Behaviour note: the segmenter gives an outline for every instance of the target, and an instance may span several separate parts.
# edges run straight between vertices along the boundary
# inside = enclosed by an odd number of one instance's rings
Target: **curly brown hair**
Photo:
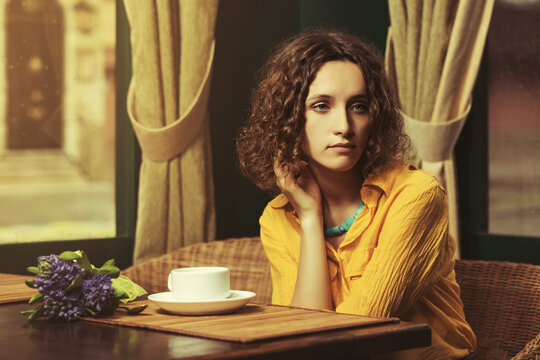
[[[322,65],[330,61],[349,61],[358,65],[362,71],[365,80],[369,111],[372,127],[368,141],[359,162],[360,175],[364,178],[391,161],[403,159],[410,142],[403,130],[403,121],[395,95],[387,80],[383,63],[376,49],[350,34],[339,31],[317,30],[298,35],[282,43],[261,69],[259,85],[253,93],[249,116],[246,124],[239,131],[237,138],[237,149],[241,172],[263,190],[277,190],[274,167],[275,158],[298,178],[301,171],[300,163],[306,160],[302,147],[305,118],[305,101],[311,84]]]

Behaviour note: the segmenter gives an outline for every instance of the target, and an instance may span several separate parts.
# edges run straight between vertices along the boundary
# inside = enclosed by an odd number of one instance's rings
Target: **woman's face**
[[[324,64],[319,70],[310,86],[305,105],[305,115],[306,119],[304,132],[303,149],[312,170],[343,172],[353,169],[358,162],[361,156],[368,139],[371,124],[369,115],[366,88],[362,72],[359,66],[351,62],[345,61],[331,61]]]

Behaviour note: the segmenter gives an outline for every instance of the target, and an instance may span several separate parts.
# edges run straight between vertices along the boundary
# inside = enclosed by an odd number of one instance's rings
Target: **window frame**
[[[474,90],[471,111],[456,145],[455,154],[457,169],[460,230],[462,249],[462,257],[468,259],[507,261],[526,263],[540,265],[540,237],[495,234],[489,232],[489,159],[488,102],[488,66],[486,57],[488,44],[486,44]]]
[[[141,159],[141,153],[128,117],[126,105],[127,92],[132,73],[129,25],[122,0],[116,0],[116,65],[115,69],[116,89],[116,159],[115,163],[116,171],[115,190],[116,210],[116,237],[99,239],[64,240],[41,242],[31,242],[0,245],[0,273],[28,274],[26,267],[35,265],[37,257],[43,255],[58,254],[66,250],[85,250],[94,265],[98,266],[112,258],[116,259],[116,264],[121,270],[132,264],[136,217],[138,182],[138,171]]]

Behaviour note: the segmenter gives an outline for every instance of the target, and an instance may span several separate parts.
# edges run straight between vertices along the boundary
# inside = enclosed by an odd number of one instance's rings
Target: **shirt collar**
[[[363,186],[369,186],[377,188],[388,196],[394,186],[397,179],[400,173],[404,171],[405,165],[403,162],[392,162],[384,166],[379,169],[374,173],[369,176],[364,183]],[[410,170],[417,170],[417,168],[411,165],[407,168]]]
[[[288,198],[282,193],[281,193],[272,200],[271,200],[269,204],[271,207],[276,209],[285,207],[289,202]]]
[[[363,201],[369,207],[374,204],[382,193],[388,196],[394,184],[396,177],[393,173],[402,171],[402,167],[395,164],[393,164],[374,173],[367,177],[362,186],[361,192]],[[289,203],[289,201],[285,195],[281,193],[268,204],[274,209],[285,208]]]

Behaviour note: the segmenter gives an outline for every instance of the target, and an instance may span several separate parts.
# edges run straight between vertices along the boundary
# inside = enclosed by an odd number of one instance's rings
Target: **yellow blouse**
[[[380,176],[368,178],[362,186],[361,195],[365,206],[357,217],[337,250],[327,243],[327,255],[334,308],[336,312],[386,317],[396,316],[405,321],[428,324],[432,330],[432,346],[392,353],[379,357],[394,359],[460,359],[476,349],[476,338],[464,315],[462,302],[459,297],[460,289],[455,279],[454,266],[455,241],[448,235],[448,209],[445,191],[440,187],[434,177],[412,166],[398,164],[387,168]],[[276,304],[290,305],[295,287],[300,247],[300,232],[299,221],[292,206],[284,195],[280,194],[269,203],[260,219],[262,244],[271,265],[273,288],[272,302]]]

